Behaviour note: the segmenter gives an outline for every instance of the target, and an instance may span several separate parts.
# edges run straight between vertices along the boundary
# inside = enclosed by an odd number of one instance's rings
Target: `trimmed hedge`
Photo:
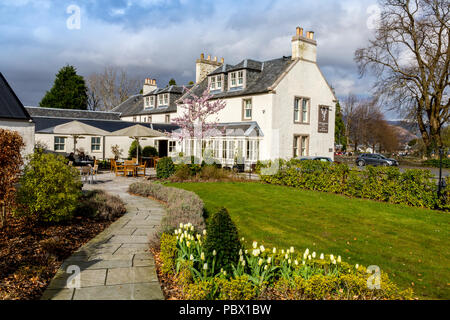
[[[170,157],[166,157],[159,160],[156,167],[157,177],[159,179],[166,179],[173,175],[175,171],[175,166],[171,158]]]
[[[205,229],[204,212],[204,203],[195,193],[177,188],[167,187],[159,183],[145,182],[137,182],[129,185],[129,192],[135,194],[146,197],[151,197],[159,200],[167,204],[166,214],[163,217],[157,235],[158,239],[163,232],[170,232],[179,226],[180,223],[192,223],[195,229],[201,231]]]
[[[429,166],[439,168],[440,166],[440,161],[437,159],[432,159],[424,161],[423,161],[422,165]],[[443,159],[442,162],[442,168],[450,168],[450,159]]]
[[[279,170],[275,170],[273,175],[265,174],[264,168],[271,166],[270,161],[260,165],[261,170],[260,177],[262,182],[271,184],[282,185],[311,190],[341,194],[348,196],[368,199],[425,208],[448,210],[450,205],[448,198],[437,199],[437,182],[429,171],[417,169],[406,170],[402,172],[396,167],[376,167],[368,166],[365,170],[351,169],[347,164],[333,164],[316,161],[295,161],[280,162]],[[448,195],[450,187],[447,183],[446,191]]]

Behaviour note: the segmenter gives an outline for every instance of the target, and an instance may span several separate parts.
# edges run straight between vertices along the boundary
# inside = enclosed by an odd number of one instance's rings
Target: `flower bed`
[[[191,223],[182,224],[172,233],[164,233],[161,238],[160,254],[156,261],[160,261],[160,274],[164,279],[165,284],[163,288],[171,288],[165,292],[167,298],[181,298],[190,300],[217,299],[225,300],[270,299],[411,299],[413,294],[411,289],[402,291],[391,281],[386,273],[380,272],[379,289],[370,289],[368,285],[369,274],[364,266],[351,265],[341,260],[340,256],[308,251],[298,252],[292,247],[286,249],[266,248],[255,241],[249,249],[244,248],[244,239],[240,240],[240,248],[235,263],[225,265],[218,263],[223,252],[214,250],[208,255],[205,245],[208,241],[209,232],[205,230],[199,233]],[[227,239],[227,233],[222,236]],[[373,282],[374,287],[378,284]]]
[[[75,211],[75,217],[68,221],[59,224],[33,223],[27,218],[20,218],[8,217],[9,224],[0,230],[0,300],[20,299],[25,300],[39,299],[42,294],[58,270],[62,262],[83,245],[105,229],[124,212],[125,207],[120,198],[100,192],[89,192],[81,197],[78,207]]]

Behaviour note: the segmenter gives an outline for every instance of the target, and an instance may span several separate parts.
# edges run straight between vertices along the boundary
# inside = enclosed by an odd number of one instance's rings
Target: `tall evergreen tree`
[[[87,88],[83,77],[78,75],[77,75],[75,67],[68,65],[60,69],[57,75],[52,88],[46,94],[39,105],[40,107],[51,108],[74,109],[87,110],[88,104]]]
[[[337,101],[336,106],[335,127],[335,140],[336,144],[342,145],[344,150],[346,149],[346,137],[345,124],[343,120],[343,117],[340,104]]]

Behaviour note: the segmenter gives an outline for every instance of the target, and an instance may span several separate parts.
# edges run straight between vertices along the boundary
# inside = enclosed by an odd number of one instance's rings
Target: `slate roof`
[[[31,120],[31,118],[27,111],[10,86],[0,71],[0,118],[14,119],[23,120]]]
[[[179,128],[178,126],[169,124],[164,124],[140,123],[130,122],[118,120],[110,120],[88,119],[80,119],[78,121],[95,127],[106,131],[111,132],[126,128],[137,124],[145,126],[152,129],[157,130],[161,132],[171,132]],[[60,118],[36,117],[33,119],[35,123],[35,133],[47,133],[45,130],[56,126],[67,123],[75,119]]]
[[[214,94],[214,98],[224,98],[248,95],[268,92],[270,86],[272,86],[275,82],[287,69],[294,61],[290,57],[284,57],[280,58],[261,62],[255,60],[247,59],[234,66],[225,66],[226,72],[245,69],[250,70],[252,76],[247,78],[247,84],[245,89],[241,90],[226,91],[217,93]],[[208,88],[208,78],[206,78],[191,90],[196,95],[200,95]],[[211,75],[223,73],[223,67],[220,67],[208,75]]]
[[[26,109],[32,118],[37,117],[60,118],[65,118],[73,120],[76,119],[109,120],[120,120],[120,113],[115,112],[93,111],[82,110],[64,109],[49,108],[31,107],[26,107]]]

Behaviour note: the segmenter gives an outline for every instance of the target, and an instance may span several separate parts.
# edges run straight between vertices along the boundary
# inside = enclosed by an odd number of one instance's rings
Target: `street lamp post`
[[[439,174],[438,191],[438,197],[440,200],[442,189],[443,184],[442,177],[442,167],[443,155],[444,151],[442,147],[440,147],[439,150]]]

